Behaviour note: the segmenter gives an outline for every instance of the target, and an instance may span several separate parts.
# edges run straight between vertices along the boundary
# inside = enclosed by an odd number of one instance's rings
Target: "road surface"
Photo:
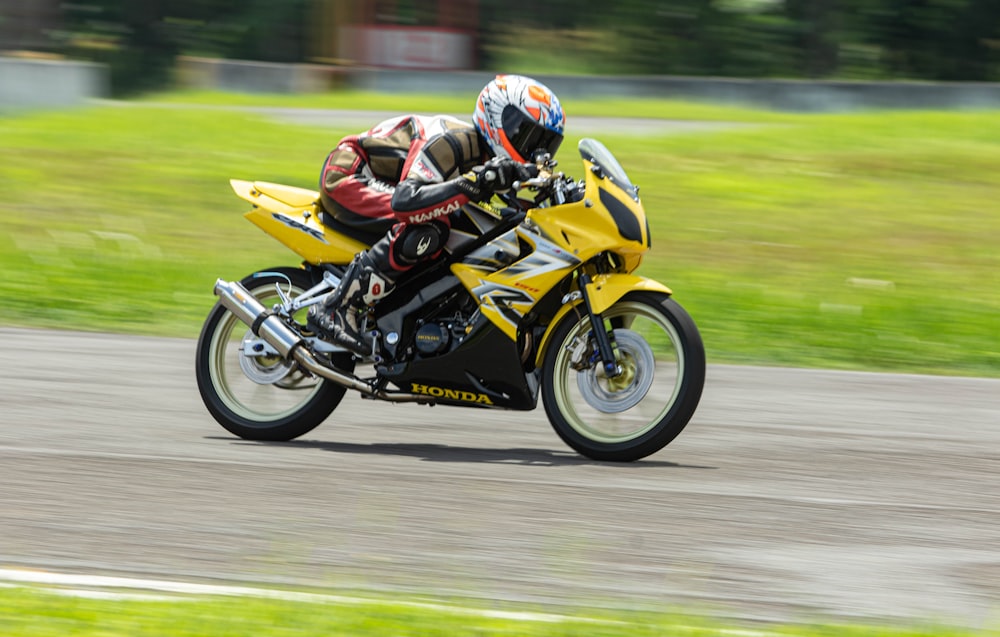
[[[543,409],[525,413],[372,403],[350,395],[329,421],[296,443],[266,444],[237,440],[215,424],[201,404],[193,379],[194,341],[0,328],[0,568],[31,567],[61,572],[401,591],[558,604],[670,609],[762,620],[807,621],[826,618],[909,621],[927,619],[974,626],[997,626],[1000,613],[1000,380],[721,366],[710,366],[703,402],[688,428],[665,450],[639,463],[620,465],[589,462],[567,449],[545,421]]]

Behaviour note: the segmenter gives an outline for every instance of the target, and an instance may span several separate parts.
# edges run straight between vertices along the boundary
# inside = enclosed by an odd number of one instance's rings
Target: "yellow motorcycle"
[[[254,206],[245,217],[302,257],[300,268],[277,267],[253,273],[239,282],[217,281],[214,292],[220,299],[206,319],[197,347],[197,383],[207,409],[230,433],[251,440],[290,440],[313,430],[335,410],[348,388],[374,400],[510,410],[534,410],[540,393],[548,419],[562,440],[585,457],[610,461],[634,461],[660,450],[683,431],[699,403],[705,376],[705,351],[695,323],[663,284],[633,274],[650,246],[650,229],[637,190],[611,152],[594,138],[579,142],[585,177],[577,181],[555,170],[554,160],[539,159],[539,175],[486,204],[468,204],[454,213],[445,258],[400,282],[395,292],[370,308],[365,324],[373,344],[371,354],[360,357],[326,341],[306,327],[306,310],[333,292],[354,255],[383,236],[391,219],[381,227],[347,226],[324,211],[315,191],[262,182],[231,181],[235,192]],[[358,376],[356,366],[369,370]]]

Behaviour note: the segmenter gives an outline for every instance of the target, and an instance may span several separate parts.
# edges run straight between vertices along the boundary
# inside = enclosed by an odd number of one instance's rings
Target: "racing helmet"
[[[563,138],[565,117],[558,99],[546,86],[532,79],[517,75],[499,75],[484,87],[478,98],[473,116],[473,123],[495,156],[506,157],[519,162],[533,161],[535,153],[540,150],[554,156]]]

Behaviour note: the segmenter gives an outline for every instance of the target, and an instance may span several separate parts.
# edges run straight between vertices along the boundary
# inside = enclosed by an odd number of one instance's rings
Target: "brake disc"
[[[622,369],[622,373],[615,377],[608,377],[600,364],[577,372],[577,386],[585,401],[593,408],[603,413],[620,413],[637,405],[646,395],[653,384],[655,368],[655,357],[651,347],[642,336],[632,330],[616,328],[613,332],[618,352],[618,362]]]
[[[241,369],[246,377],[253,382],[262,385],[270,385],[279,382],[291,373],[295,367],[294,363],[284,359],[271,348],[267,346],[260,347],[260,340],[249,329],[244,336],[239,352],[239,362]]]

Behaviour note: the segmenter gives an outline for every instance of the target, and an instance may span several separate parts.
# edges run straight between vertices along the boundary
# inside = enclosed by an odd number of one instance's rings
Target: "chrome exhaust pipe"
[[[355,376],[343,373],[319,363],[309,350],[304,339],[264,306],[238,282],[228,282],[218,278],[214,288],[215,295],[219,297],[220,303],[240,320],[250,327],[251,331],[276,349],[282,357],[295,360],[306,370],[323,378],[359,392],[367,396],[393,402],[432,402],[423,397],[410,394],[390,394],[383,391],[375,391],[371,386]]]
[[[290,358],[294,350],[303,343],[303,339],[266,308],[238,282],[227,282],[219,278],[215,285],[214,292],[219,298],[222,305],[232,312],[237,318],[249,326],[254,334],[262,338],[277,350],[282,357]]]

